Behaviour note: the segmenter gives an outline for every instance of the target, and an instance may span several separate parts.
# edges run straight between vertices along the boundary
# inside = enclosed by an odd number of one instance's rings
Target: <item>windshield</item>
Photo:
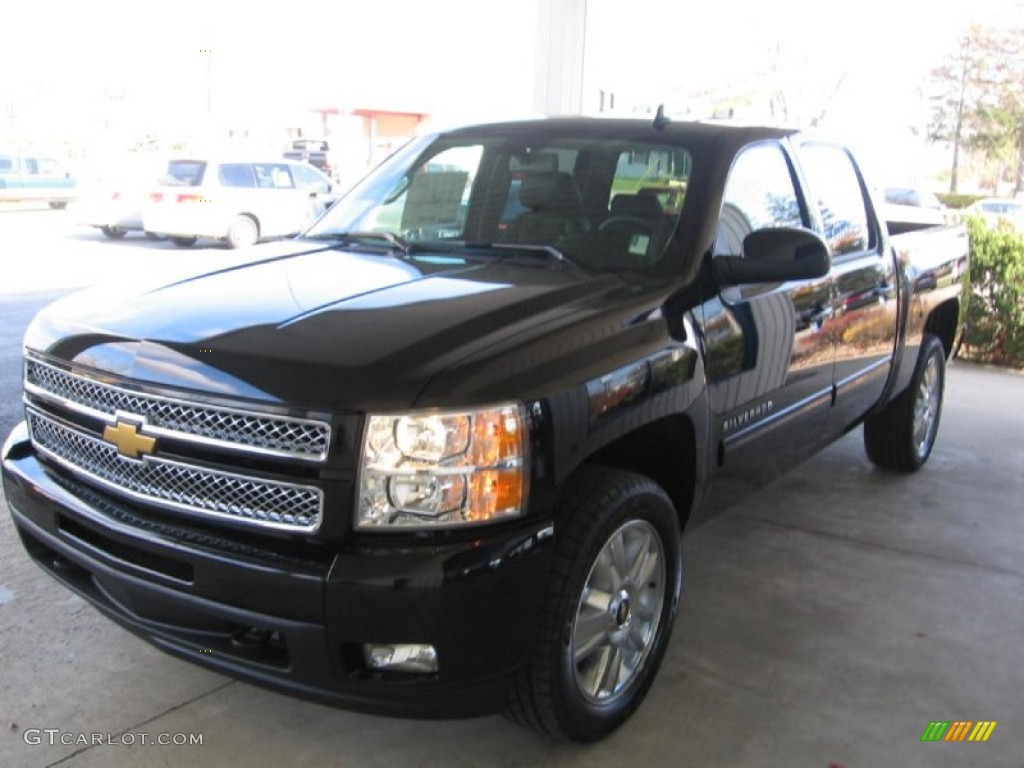
[[[570,262],[595,270],[646,269],[659,263],[683,208],[691,166],[691,155],[681,147],[623,140],[567,135],[563,130],[497,135],[492,128],[475,137],[466,132],[416,140],[400,150],[348,194],[306,233],[306,237],[327,238],[356,233],[388,233],[410,248],[483,250],[490,248],[503,254],[516,249],[562,254]]]

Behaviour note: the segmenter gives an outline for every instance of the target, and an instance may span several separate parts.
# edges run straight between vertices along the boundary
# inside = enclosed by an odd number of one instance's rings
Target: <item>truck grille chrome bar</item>
[[[116,447],[94,436],[68,426],[32,408],[28,408],[26,414],[32,440],[38,450],[62,466],[116,494],[202,517],[233,520],[275,529],[312,533],[320,527],[323,510],[323,495],[320,488],[242,475],[146,455],[141,461],[121,457]]]
[[[25,389],[29,395],[53,401],[68,408],[114,423],[118,411],[145,419],[147,433],[259,455],[323,461],[327,458],[332,426],[325,421],[255,412],[131,391],[78,373],[72,373],[29,356],[25,368]]]

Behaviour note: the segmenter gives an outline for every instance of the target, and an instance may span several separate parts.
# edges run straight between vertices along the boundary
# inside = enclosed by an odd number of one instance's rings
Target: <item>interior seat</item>
[[[519,201],[527,210],[511,221],[502,239],[507,242],[529,244],[555,244],[567,237],[581,234],[589,230],[589,224],[583,213],[580,193],[571,175],[563,172],[545,172],[527,175],[523,180],[519,192]]]

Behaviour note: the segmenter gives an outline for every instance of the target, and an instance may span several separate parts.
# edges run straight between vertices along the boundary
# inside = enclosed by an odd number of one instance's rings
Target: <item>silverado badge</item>
[[[103,439],[117,447],[119,454],[132,459],[137,459],[142,455],[152,454],[155,448],[156,439],[139,434],[137,425],[130,423],[119,421],[114,425],[109,425],[104,428]]]

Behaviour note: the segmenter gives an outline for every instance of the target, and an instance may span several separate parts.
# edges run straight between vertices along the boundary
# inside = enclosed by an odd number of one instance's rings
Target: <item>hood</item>
[[[347,410],[411,407],[437,373],[466,359],[485,359],[489,351],[528,344],[530,339],[593,313],[627,287],[621,279],[556,268],[547,263],[516,264],[505,261],[469,261],[457,255],[426,254],[405,258],[291,241],[258,247],[258,259],[155,285],[100,287],[70,296],[41,311],[26,334],[26,346],[52,357],[154,384],[315,409]],[[461,392],[470,399],[498,394],[491,379],[485,393]]]

